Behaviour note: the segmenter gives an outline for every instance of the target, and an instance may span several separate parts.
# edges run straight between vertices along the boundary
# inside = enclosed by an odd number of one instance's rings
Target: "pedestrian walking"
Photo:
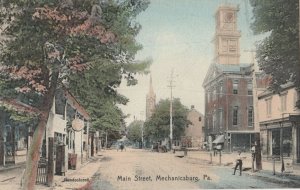
[[[242,174],[242,163],[243,165],[242,159],[243,159],[241,155],[241,151],[238,151],[238,155],[236,161],[236,165],[235,166],[233,175],[235,175],[237,169],[239,166],[240,173],[240,177]]]

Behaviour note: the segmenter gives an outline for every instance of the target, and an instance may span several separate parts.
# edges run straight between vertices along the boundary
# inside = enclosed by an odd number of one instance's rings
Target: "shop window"
[[[292,147],[292,130],[289,126],[289,128],[283,128],[283,142],[282,140],[283,148],[283,156],[288,157],[292,156],[291,155]]]
[[[280,154],[280,130],[278,129],[274,130],[272,130],[272,144],[271,142],[272,150],[272,155],[279,156]]]

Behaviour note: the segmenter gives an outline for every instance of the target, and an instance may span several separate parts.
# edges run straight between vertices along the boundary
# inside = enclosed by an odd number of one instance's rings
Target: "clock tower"
[[[227,6],[220,6],[215,15],[216,25],[216,32],[214,40],[215,46],[215,62],[219,64],[239,64],[240,60],[240,51],[239,38],[241,37],[241,33],[237,29],[237,17],[238,7],[234,6],[230,6],[226,5]]]

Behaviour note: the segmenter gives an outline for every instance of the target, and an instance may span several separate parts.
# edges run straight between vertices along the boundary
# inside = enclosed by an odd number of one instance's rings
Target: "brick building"
[[[255,138],[254,116],[253,97],[252,70],[252,64],[240,64],[240,49],[239,40],[241,35],[237,28],[237,14],[238,8],[234,6],[220,6],[215,15],[216,23],[216,31],[214,40],[215,50],[215,57],[206,75],[203,85],[205,92],[205,128],[204,126],[205,138],[209,149],[213,148],[217,145],[221,145],[225,151],[235,151],[237,150],[250,151],[251,145],[254,144]]]

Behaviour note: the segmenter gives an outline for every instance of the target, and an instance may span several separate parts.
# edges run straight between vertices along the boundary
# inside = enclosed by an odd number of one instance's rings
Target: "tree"
[[[148,6],[148,1],[110,1],[104,10],[96,0],[14,0],[2,0],[1,5],[0,22],[2,26],[2,34],[6,37],[2,44],[0,57],[2,65],[0,69],[1,78],[0,82],[1,96],[16,97],[22,95],[26,99],[33,98],[35,106],[39,109],[39,121],[34,133],[32,143],[28,152],[24,182],[24,189],[33,189],[35,182],[40,149],[46,125],[56,89],[65,79],[69,80],[70,84],[78,82],[82,73],[93,73],[91,80],[96,78],[97,74],[105,72],[103,64],[116,64],[119,81],[122,75],[126,76],[129,84],[135,84],[134,73],[146,67],[147,63],[132,65],[135,53],[142,47],[135,43],[125,43],[135,36],[131,35],[122,35],[123,28],[118,28],[118,22],[122,26],[128,24],[126,30],[132,30],[132,34],[139,31],[138,26],[128,22],[129,18],[133,20],[139,12],[143,11]],[[83,89],[100,87],[108,97],[116,93],[115,88],[119,82],[112,83],[108,80],[105,87],[95,81],[92,86],[88,86]],[[122,17],[112,15],[117,14],[110,12],[116,9],[123,10]],[[84,100],[84,96],[78,96],[85,105],[92,103]],[[97,101],[96,97],[91,101]],[[120,19],[115,22],[115,18]],[[97,96],[96,92],[93,96]]]
[[[129,124],[127,130],[128,128],[127,137],[128,139],[133,142],[137,142],[142,143],[142,127],[144,123],[143,121],[137,120],[135,121],[134,121]]]
[[[153,114],[149,120],[145,122],[144,129],[144,133],[147,138],[154,140],[161,140],[165,138],[169,137],[170,131],[170,116],[169,112],[170,108],[170,102],[167,98],[166,100],[161,100],[156,107],[156,108]],[[173,135],[174,139],[180,139],[184,134],[185,127],[187,127],[190,122],[187,120],[188,109],[186,106],[182,105],[179,99],[174,99],[173,102]]]
[[[257,54],[257,59],[260,67],[266,74],[270,74],[272,77],[272,81],[271,88],[276,91],[280,91],[280,85],[284,84],[290,81],[295,83],[296,87],[300,88],[300,84],[299,41],[299,22],[298,18],[299,12],[299,0],[292,0],[288,2],[281,0],[272,1],[274,0],[251,0],[250,2],[253,8],[254,19],[251,26],[255,34],[267,33],[269,35],[258,45]]]
[[[101,6],[103,12],[102,17],[103,22],[108,25],[112,32],[118,37],[118,41],[116,43],[96,49],[93,54],[97,55],[98,64],[86,72],[82,73],[78,73],[69,78],[69,85],[70,89],[73,93],[88,110],[92,118],[92,126],[100,130],[106,131],[117,134],[115,128],[121,126],[124,121],[123,113],[118,109],[116,104],[121,104],[125,105],[129,100],[125,97],[117,92],[116,89],[120,84],[124,75],[128,85],[135,85],[137,81],[134,76],[138,73],[142,74],[147,73],[150,62],[150,60],[140,61],[135,61],[135,54],[142,48],[141,45],[136,42],[135,38],[141,28],[139,24],[135,22],[135,18],[141,11],[145,10],[148,4],[147,1],[124,1],[120,4],[112,2]],[[110,120],[114,120],[114,125],[108,125],[101,122],[110,116],[106,113],[108,109],[107,102],[111,105],[118,115],[112,114]],[[101,117],[107,117],[104,119]]]

